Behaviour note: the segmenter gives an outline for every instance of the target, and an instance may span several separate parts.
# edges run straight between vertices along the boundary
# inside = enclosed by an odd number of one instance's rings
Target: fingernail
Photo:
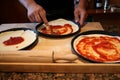
[[[78,21],[79,20],[75,20],[76,24]]]

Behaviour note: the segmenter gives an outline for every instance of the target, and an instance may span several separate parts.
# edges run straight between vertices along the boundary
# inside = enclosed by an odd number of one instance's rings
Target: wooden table
[[[119,66],[120,68],[120,64],[106,64],[90,63],[83,60],[79,58],[78,57],[75,61],[68,63],[61,63],[45,62],[38,62],[40,61],[36,62],[34,61],[30,62],[26,62],[22,61],[23,62],[19,62],[13,61],[15,62],[10,62],[0,61],[0,71],[7,72],[63,72],[70,73],[68,72],[75,73],[119,73],[120,71]],[[64,53],[65,54],[73,54],[71,50],[71,41],[74,36],[68,38],[60,39],[52,39],[46,38],[39,36],[39,41],[37,45],[31,50],[30,49],[30,53],[34,52],[35,51],[50,51],[49,54],[52,51],[54,51],[58,53],[59,55]],[[34,29],[34,27],[38,24],[36,23],[22,23],[24,24],[20,23],[22,24],[4,24],[0,25],[0,30],[5,30],[6,28],[21,27],[25,27],[29,28],[27,27]],[[100,23],[98,22],[89,22],[91,23],[87,23],[85,26],[81,28],[81,32],[79,33],[92,30],[103,30],[103,29]],[[39,59],[41,58],[39,57],[35,57]],[[17,50],[16,54],[18,52]],[[15,53],[14,51],[13,53]]]

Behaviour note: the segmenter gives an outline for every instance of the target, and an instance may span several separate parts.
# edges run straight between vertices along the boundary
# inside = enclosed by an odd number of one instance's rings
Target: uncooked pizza
[[[57,35],[70,34],[74,31],[73,30],[72,25],[68,24],[64,24],[63,26],[61,25],[50,25],[51,28],[54,34]],[[41,29],[42,32],[46,34],[50,34],[50,31],[47,30],[46,27],[45,27]]]
[[[58,37],[68,35],[74,34],[80,32],[80,28],[77,23],[74,22],[69,20],[63,19],[55,19],[57,20],[50,21],[48,22],[49,26],[50,27],[51,27],[53,35],[52,33],[51,35],[51,31],[46,29],[46,25],[45,24],[39,25],[38,24],[36,28],[38,29],[36,29],[39,33],[44,35],[45,33],[48,37],[48,35],[51,36],[52,35],[57,37],[58,35]]]
[[[0,51],[8,51],[11,50],[9,51],[14,50],[19,50],[28,46],[33,43],[36,39],[36,34],[31,30],[17,30],[13,31],[8,31],[0,33]]]
[[[96,62],[106,62],[119,61],[120,59],[120,37],[116,36],[112,36],[100,34],[92,34],[88,35],[82,35],[77,38],[74,43],[74,47],[76,51],[77,51],[79,55],[83,56],[83,57]]]

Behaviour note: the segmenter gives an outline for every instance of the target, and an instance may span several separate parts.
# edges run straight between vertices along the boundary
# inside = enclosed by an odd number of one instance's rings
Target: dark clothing
[[[35,0],[36,2],[37,3],[43,7],[46,11],[48,20],[53,19],[60,18],[73,19],[74,17],[74,0]]]

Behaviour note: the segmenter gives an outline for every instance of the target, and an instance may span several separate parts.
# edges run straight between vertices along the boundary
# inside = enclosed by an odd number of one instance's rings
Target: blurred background
[[[28,18],[27,17],[26,9],[17,1],[19,0],[0,0],[0,24],[5,23],[16,23],[29,22]],[[88,15],[91,16],[93,22],[94,21],[101,22],[102,24],[109,25],[111,24],[114,25],[112,24],[116,25],[120,25],[120,10],[116,11],[111,11],[110,7],[108,10],[109,11],[104,11],[104,6],[105,0],[101,0],[102,2],[102,8],[100,9],[96,9],[95,6],[97,1],[101,1],[99,0],[87,0],[89,1],[88,4],[87,8],[88,12]],[[111,6],[115,5],[119,6],[120,4],[120,0],[107,0],[109,1],[109,5]]]

